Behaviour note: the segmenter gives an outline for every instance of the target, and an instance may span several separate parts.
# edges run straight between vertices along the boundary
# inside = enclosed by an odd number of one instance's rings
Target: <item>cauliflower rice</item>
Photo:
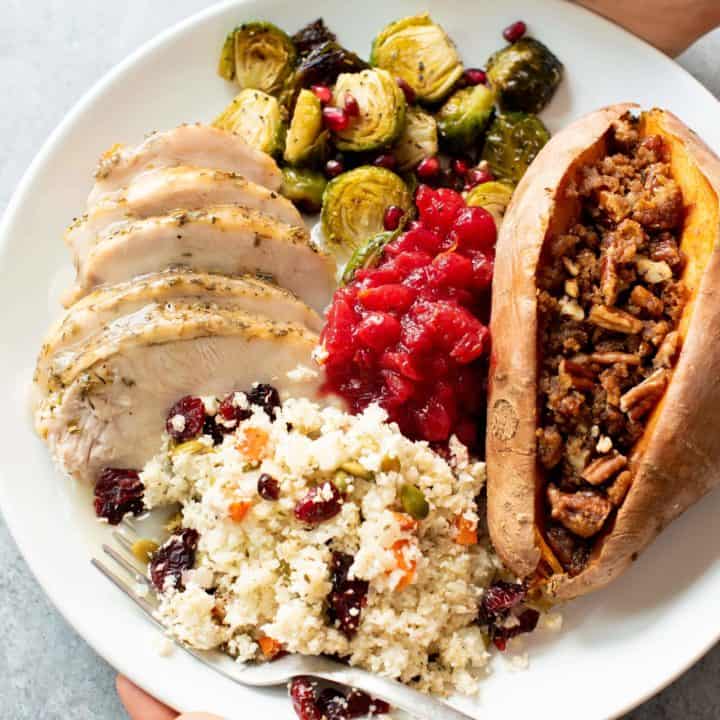
[[[476,623],[479,601],[501,566],[485,537],[477,538],[478,515],[475,500],[485,483],[485,463],[470,460],[465,446],[453,439],[447,461],[426,444],[406,439],[377,404],[357,416],[330,407],[322,408],[306,400],[290,399],[278,410],[274,421],[259,407],[216,447],[208,435],[176,446],[166,434],[161,452],[148,463],[141,474],[147,508],[181,503],[183,526],[199,533],[194,568],[185,571],[177,588],[171,576],[162,591],[158,616],[174,636],[198,649],[221,648],[240,661],[264,659],[268,642],[289,652],[336,655],[362,667],[433,693],[475,693],[488,665],[487,640]],[[369,589],[356,634],[350,637],[328,618],[327,599],[332,590],[331,564],[336,551],[354,557],[348,578],[367,581]],[[327,498],[328,481],[333,481],[345,494],[337,515],[313,526],[298,520],[293,511],[314,486],[320,498]],[[404,512],[398,491],[406,484],[421,490],[430,507],[426,518],[416,521]],[[265,472],[279,484],[279,499],[266,501],[258,493],[258,479]],[[461,527],[478,541],[462,544]],[[241,514],[229,511],[230,506],[245,508]]]

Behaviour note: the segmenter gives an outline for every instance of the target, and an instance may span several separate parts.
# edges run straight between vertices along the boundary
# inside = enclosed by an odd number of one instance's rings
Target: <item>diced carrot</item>
[[[474,522],[461,515],[456,517],[455,524],[457,531],[455,537],[455,541],[457,544],[467,546],[477,544],[478,540],[478,536],[476,526]]]
[[[392,546],[392,550],[395,557],[398,568],[405,572],[397,584],[395,590],[400,591],[406,588],[412,581],[414,577],[417,563],[414,561],[407,562],[403,549],[409,545],[409,540],[397,540]]]
[[[241,522],[245,517],[252,506],[252,503],[248,501],[242,501],[238,502],[234,502],[229,505],[229,515],[234,522]]]
[[[257,461],[261,459],[268,442],[268,435],[263,429],[252,427],[248,427],[244,429],[243,437],[238,443],[237,448],[248,460]]]
[[[283,649],[283,644],[268,636],[263,636],[258,639],[258,643],[264,656],[269,659],[271,659],[279,654]]]
[[[398,521],[401,530],[406,531],[413,531],[417,529],[418,525],[418,521],[409,515],[405,513],[393,512],[394,517]]]

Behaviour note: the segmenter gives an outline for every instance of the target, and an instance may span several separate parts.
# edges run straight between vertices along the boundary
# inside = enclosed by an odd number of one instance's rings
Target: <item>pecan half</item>
[[[636,366],[640,364],[640,358],[637,356],[629,353],[615,352],[597,352],[591,354],[589,357],[590,361],[596,363],[603,365],[612,365],[618,363],[622,363],[627,365]]]
[[[606,494],[611,503],[616,507],[620,505],[624,499],[630,487],[632,479],[632,473],[628,469],[619,474],[613,483],[609,487],[606,492]]]
[[[618,454],[611,456],[598,458],[585,468],[581,475],[582,478],[591,485],[600,485],[608,480],[621,470],[627,466],[627,458],[623,455]]]
[[[670,371],[661,367],[640,383],[629,390],[621,396],[619,406],[622,411],[627,412],[640,403],[649,401],[656,402],[664,391],[669,381]]]
[[[640,285],[636,285],[631,292],[630,296],[630,300],[635,306],[644,311],[649,315],[656,318],[662,315],[664,308],[664,303],[646,288]]]
[[[602,528],[613,507],[610,501],[593,491],[581,491],[573,493],[567,493],[560,491],[555,485],[548,485],[547,495],[551,510],[551,517],[559,522],[571,532],[583,538],[589,538],[598,533]]]
[[[604,305],[596,305],[591,308],[588,319],[590,323],[596,326],[601,327],[607,330],[627,334],[637,334],[642,330],[643,324],[639,319],[624,311],[615,308],[611,308]]]
[[[600,290],[605,304],[609,306],[615,305],[618,297],[619,287],[619,281],[616,261],[610,255],[606,255],[601,259]]]
[[[670,331],[664,338],[653,361],[653,366],[657,368],[665,367],[666,368],[672,367],[677,357],[681,344],[681,338],[678,331]]]

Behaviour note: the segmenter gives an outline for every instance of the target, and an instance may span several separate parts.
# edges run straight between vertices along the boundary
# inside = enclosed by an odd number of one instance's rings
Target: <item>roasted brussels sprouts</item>
[[[284,154],[284,160],[292,165],[309,164],[320,161],[324,155],[327,147],[328,132],[323,129],[322,110],[320,100],[310,90],[301,90],[296,103],[286,138]]]
[[[280,192],[291,201],[302,211],[308,213],[315,213],[321,210],[323,196],[327,183],[325,176],[321,173],[310,169],[286,167],[282,169],[283,181]]]
[[[334,90],[335,101],[342,104],[347,93],[356,98],[359,108],[359,114],[346,129],[334,133],[335,143],[339,150],[359,152],[372,150],[386,146],[394,142],[399,136],[405,124],[406,102],[404,94],[390,74],[383,69],[370,69],[357,73],[344,73],[338,77]]]
[[[272,94],[278,93],[283,87],[294,66],[296,55],[295,48],[289,36],[273,24],[266,22],[250,22],[235,28],[227,37],[222,48],[218,71],[221,76],[229,80],[235,80],[240,87],[256,89]]]
[[[475,86],[462,89],[455,92],[446,102],[439,111],[437,115],[437,121],[440,137],[443,144],[451,152],[463,153],[476,146],[488,124],[494,108],[494,93],[484,85],[480,84]]]
[[[368,68],[368,64],[352,52],[344,48],[334,41],[328,41],[315,47],[304,57],[300,61],[290,81],[290,85],[296,92],[301,88],[308,88],[315,84],[333,85],[340,73],[354,73]]]
[[[498,228],[501,223],[512,196],[513,192],[513,187],[505,183],[497,181],[491,181],[477,185],[468,192],[465,198],[467,206],[484,207],[493,217]]]
[[[336,40],[335,34],[328,29],[321,17],[315,21],[308,24],[302,28],[291,37],[296,49],[299,57],[301,58],[307,55],[316,47],[326,42]]]
[[[391,171],[375,166],[361,166],[342,174],[328,183],[323,197],[322,220],[323,233],[329,250],[333,252],[340,258],[346,258],[358,247],[366,242],[368,238],[383,230],[383,217],[388,206],[394,205],[408,211],[412,203],[412,198],[401,178]]]
[[[251,146],[269,154],[277,154],[284,148],[285,126],[281,109],[277,99],[259,90],[251,89],[245,89],[240,92],[223,112],[214,120],[213,125],[221,129],[231,131],[239,135]]]
[[[370,61],[372,65],[383,68],[406,81],[414,90],[418,100],[433,103],[445,98],[463,73],[463,68],[460,58],[454,45],[443,28],[432,21],[427,13],[407,17],[386,26],[373,41]]]
[[[544,108],[552,97],[562,77],[563,65],[558,59],[544,44],[530,37],[525,37],[490,56],[487,65],[488,78],[495,91],[499,107],[505,111],[520,111],[532,113],[538,113]]]
[[[487,161],[494,177],[499,180],[508,182],[514,185],[519,181],[539,151],[549,141],[550,135],[538,116],[517,112],[497,115],[487,132],[481,158]]]
[[[405,126],[393,149],[394,154],[398,164],[398,169],[403,172],[413,169],[423,158],[435,156],[438,152],[438,142],[437,123],[433,116],[417,108],[408,107]]]
[[[364,245],[360,245],[352,254],[344,268],[341,280],[342,284],[347,284],[352,280],[356,271],[360,269],[374,266],[379,260],[386,245],[393,240],[401,233],[400,229],[393,231],[384,231],[377,234],[370,238]]]

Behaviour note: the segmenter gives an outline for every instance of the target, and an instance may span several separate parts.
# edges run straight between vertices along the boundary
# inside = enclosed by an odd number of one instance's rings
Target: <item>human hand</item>
[[[116,686],[119,697],[129,716],[130,720],[223,720],[217,716],[205,713],[190,713],[180,714],[151,697],[123,676],[119,675],[116,680]]]

